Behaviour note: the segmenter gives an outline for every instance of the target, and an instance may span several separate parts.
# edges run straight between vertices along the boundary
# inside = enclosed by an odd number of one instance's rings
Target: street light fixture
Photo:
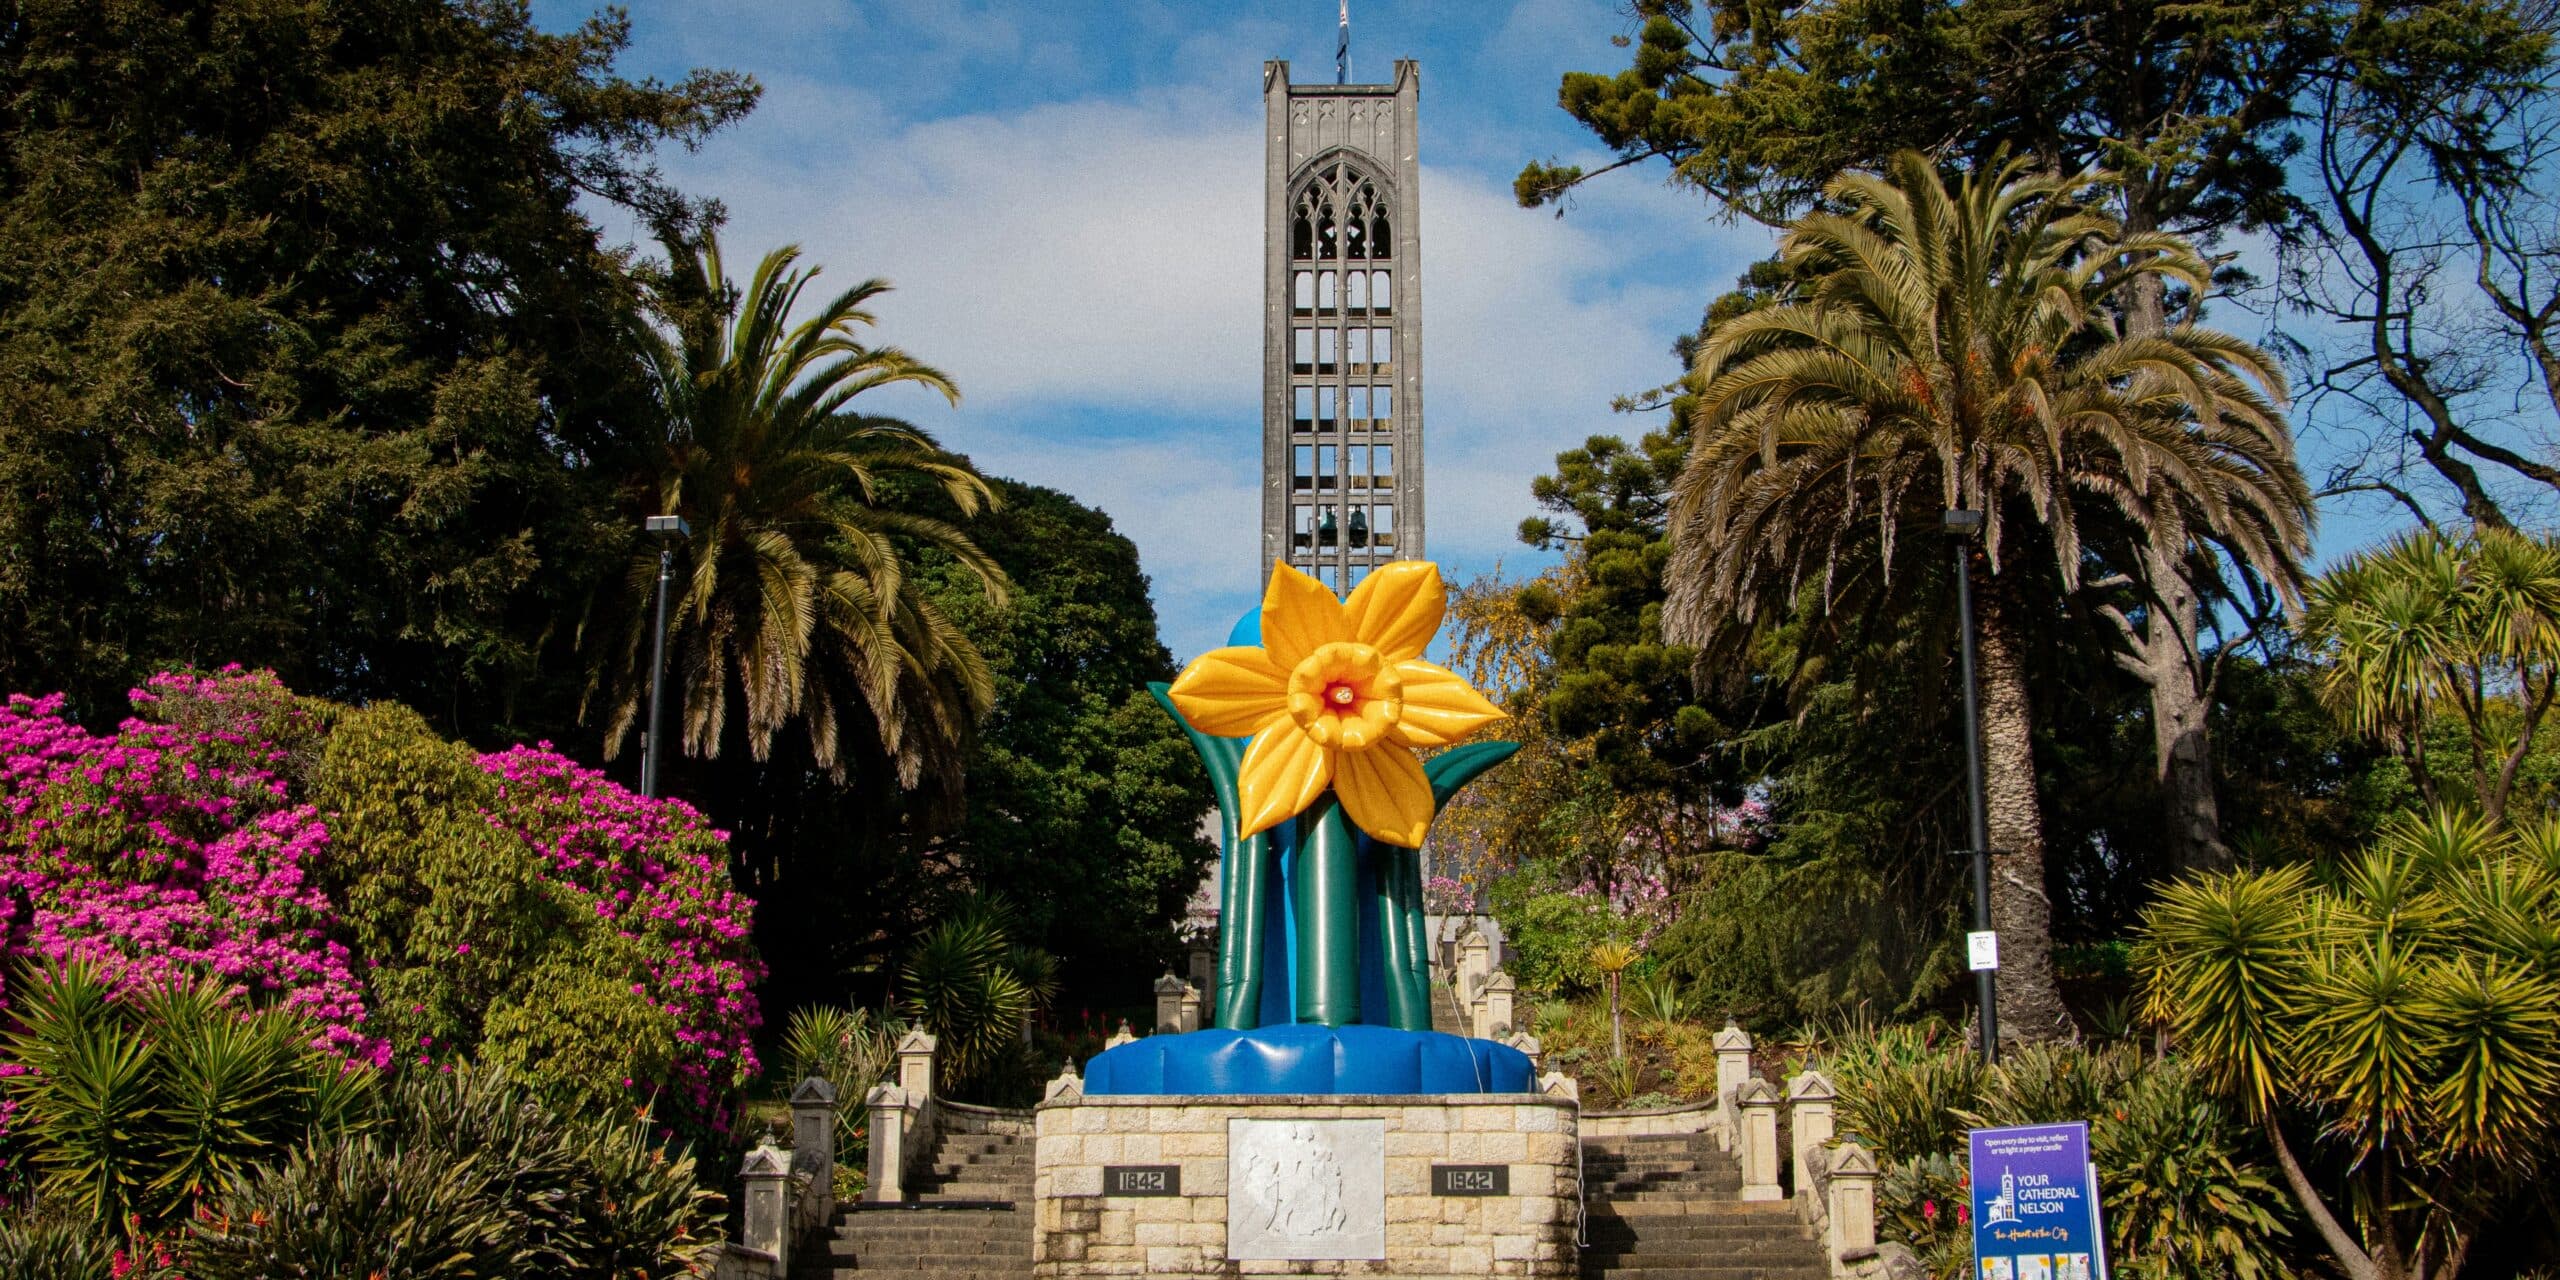
[[[1986,1064],[1997,1061],[1996,986],[1997,944],[1991,918],[1987,808],[1982,763],[1975,627],[1971,582],[1971,546],[1985,526],[1983,511],[1950,508],[1941,521],[1953,548],[1959,610],[1964,747],[1968,782],[1970,863],[1974,903],[1974,932],[1968,939],[1968,958],[1977,978],[1982,1053]]]
[[[656,591],[652,673],[649,694],[648,717],[643,736],[641,792],[646,797],[656,797],[659,787],[663,691],[668,603],[676,547],[691,535],[688,523],[677,515],[647,516],[644,531],[660,540],[660,564]]]

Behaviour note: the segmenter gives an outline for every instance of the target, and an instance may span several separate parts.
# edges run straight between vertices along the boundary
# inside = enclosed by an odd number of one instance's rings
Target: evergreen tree
[[[544,682],[596,570],[616,458],[650,414],[618,319],[635,294],[629,267],[580,207],[593,197],[669,226],[699,222],[707,210],[673,192],[648,163],[654,146],[693,143],[749,110],[758,90],[742,76],[699,72],[672,86],[612,73],[629,31],[618,15],[550,35],[509,0],[32,0],[0,22],[0,482],[0,672],[9,688],[68,688],[85,714],[109,714],[143,672],[176,663],[271,665],[296,687],[331,697],[405,699],[450,727],[478,734],[563,723],[569,686]]]

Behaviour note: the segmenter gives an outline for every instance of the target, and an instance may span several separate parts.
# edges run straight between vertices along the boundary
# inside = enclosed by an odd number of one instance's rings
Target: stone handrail
[[[739,1174],[742,1183],[739,1239],[722,1244],[694,1266],[695,1273],[711,1280],[781,1280],[791,1274],[791,1256],[796,1243],[834,1218],[835,1120],[838,1100],[834,1086],[823,1078],[809,1077],[791,1094],[792,1146],[786,1151],[763,1142],[745,1156]]]
[[[937,1132],[938,1113],[933,1087],[937,1038],[917,1028],[901,1039],[897,1049],[898,1066],[895,1080],[875,1086],[864,1099],[869,1113],[869,1163],[866,1202],[893,1202],[906,1199],[913,1175],[927,1166]]]

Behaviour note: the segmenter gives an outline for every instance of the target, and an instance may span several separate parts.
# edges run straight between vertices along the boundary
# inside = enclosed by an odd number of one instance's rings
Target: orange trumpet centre
[[[1402,717],[1403,681],[1373,646],[1352,642],[1337,642],[1320,646],[1288,674],[1288,705],[1291,716],[1316,745],[1357,751],[1384,741],[1386,730]]]

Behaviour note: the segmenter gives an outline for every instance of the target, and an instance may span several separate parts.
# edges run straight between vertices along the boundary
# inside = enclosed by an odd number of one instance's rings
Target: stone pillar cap
[[[1727,1052],[1750,1049],[1753,1043],[1749,1035],[1729,1020],[1726,1027],[1715,1035],[1712,1042],[1713,1048],[1719,1052]]]
[[[1153,989],[1157,994],[1171,994],[1178,995],[1189,988],[1184,980],[1169,972],[1155,982]]]
[[[1831,1172],[1833,1176],[1874,1176],[1877,1171],[1877,1163],[1873,1156],[1865,1147],[1854,1141],[1840,1143],[1834,1150]]]
[[[1460,940],[1460,946],[1471,948],[1481,947],[1489,949],[1492,944],[1489,938],[1484,935],[1480,928],[1470,927]]]
[[[1482,989],[1486,991],[1517,991],[1516,982],[1507,971],[1496,969],[1485,982]]]
[[[1827,1101],[1835,1099],[1837,1095],[1836,1089],[1826,1076],[1817,1070],[1808,1069],[1789,1079],[1787,1087],[1788,1098],[1795,1101]]]
[[[1767,1105],[1774,1106],[1778,1100],[1777,1093],[1767,1081],[1755,1077],[1744,1080],[1737,1088],[1735,1094],[1738,1105],[1749,1106]]]
[[[937,1038],[919,1027],[912,1028],[900,1040],[897,1047],[897,1052],[902,1055],[923,1053],[928,1054],[935,1052],[938,1044]]]
[[[885,1082],[872,1088],[865,1096],[865,1102],[868,1107],[889,1107],[904,1106],[908,1101],[907,1092],[897,1084]]]
[[[837,1101],[837,1092],[832,1083],[820,1077],[812,1076],[804,1079],[790,1096],[789,1103],[794,1108],[820,1107],[833,1108]]]
[[[761,1144],[746,1155],[741,1168],[741,1176],[750,1179],[787,1177],[789,1172],[788,1160],[784,1153],[768,1144]]]

